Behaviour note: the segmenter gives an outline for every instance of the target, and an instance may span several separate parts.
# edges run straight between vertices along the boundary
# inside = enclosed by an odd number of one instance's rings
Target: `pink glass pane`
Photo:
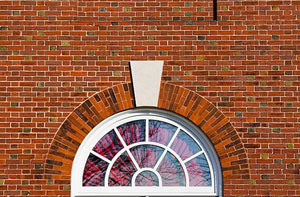
[[[111,186],[131,186],[131,180],[133,175],[136,171],[136,169],[132,161],[128,155],[126,154],[128,153],[123,153],[114,163],[109,175],[108,185]]]
[[[135,182],[136,186],[159,186],[159,182],[158,178],[153,172],[149,171],[145,171],[141,172],[136,178],[136,181]]]
[[[90,154],[85,165],[83,177],[83,183],[82,181],[83,186],[104,186],[104,179],[105,175],[108,165],[109,164],[97,157],[92,154]]]
[[[145,141],[145,120],[136,120],[138,121],[134,121],[126,123],[122,125],[117,128],[125,142],[128,145],[139,142],[144,141]]]
[[[180,131],[176,137],[171,147],[181,158],[183,160],[184,160],[190,157],[196,153],[197,153],[202,150],[201,149],[195,141],[187,134],[183,131]]]
[[[94,147],[93,150],[94,151],[105,157],[110,160],[120,151],[123,147],[118,137],[114,131],[115,130],[112,130],[100,139]]]
[[[157,142],[164,145],[168,145],[169,142],[176,131],[177,129],[178,128],[170,124],[160,121],[153,120],[149,120],[149,140],[152,142]]]
[[[164,150],[164,149],[161,148],[156,146],[150,145],[140,145],[142,146],[138,146],[131,149],[130,150],[135,159],[139,165],[140,168],[153,168],[158,160],[162,154]]]
[[[168,151],[167,153],[159,166],[157,170],[160,175],[161,175],[162,181],[162,185],[165,186],[185,186],[186,182],[185,179],[185,175],[182,167],[178,160],[170,153]]]
[[[204,154],[201,154],[201,155],[193,159],[186,164],[189,175],[190,186],[211,186],[211,175],[207,160]]]

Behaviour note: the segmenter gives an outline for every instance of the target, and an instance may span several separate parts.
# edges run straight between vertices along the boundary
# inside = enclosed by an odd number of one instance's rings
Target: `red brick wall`
[[[0,196],[32,196],[69,195],[69,181],[53,180],[43,174],[47,155],[53,139],[65,119],[88,97],[114,85],[130,81],[128,62],[132,60],[164,60],[163,81],[190,89],[212,102],[232,123],[245,147],[249,163],[250,178],[230,182],[226,191],[226,196],[300,196],[300,103],[299,84],[300,52],[299,46],[300,22],[300,0],[275,1],[267,0],[218,0],[218,22],[212,21],[212,0],[194,1],[156,0],[150,1],[79,1],[0,1],[0,163]],[[151,20],[151,22],[123,22],[129,20]]]

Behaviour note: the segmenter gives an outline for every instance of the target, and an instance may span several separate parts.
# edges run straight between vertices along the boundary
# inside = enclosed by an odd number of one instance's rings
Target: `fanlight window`
[[[204,135],[200,135],[192,126],[172,116],[159,112],[135,110],[129,112],[123,112],[120,116],[113,117],[97,126],[86,138],[80,147],[74,162],[72,172],[72,196],[144,196],[159,195],[164,196],[181,195],[186,196],[190,195],[197,196],[219,196],[221,191],[218,185],[221,184],[219,165],[211,146]]]

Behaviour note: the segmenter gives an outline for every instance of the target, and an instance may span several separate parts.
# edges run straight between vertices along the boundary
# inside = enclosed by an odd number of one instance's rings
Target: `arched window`
[[[204,133],[189,121],[173,113],[156,109],[140,108],[119,113],[112,116],[103,121],[92,130],[83,141],[78,150],[73,163],[72,172],[72,197],[77,196],[179,196],[222,196],[222,179],[221,170],[218,158],[214,149]]]

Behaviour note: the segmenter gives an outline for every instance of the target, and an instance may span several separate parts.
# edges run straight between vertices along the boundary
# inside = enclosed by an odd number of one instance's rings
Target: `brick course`
[[[226,150],[220,148],[231,150],[225,157],[237,157],[228,161],[224,175],[228,176],[224,186],[225,196],[300,196],[300,111],[299,76],[300,72],[299,27],[300,2],[296,0],[280,0],[276,1],[256,0],[218,0],[218,21],[212,21],[212,0],[190,1],[177,1],[173,0],[159,1],[63,1],[59,0],[17,1],[0,1],[0,172],[0,196],[69,196],[69,175],[62,167],[71,165],[70,159],[75,153],[76,147],[84,135],[98,122],[116,112],[133,107],[128,62],[132,60],[165,60],[161,98],[165,98],[158,106],[178,113],[188,118],[203,128],[212,141],[220,146],[219,153]],[[54,155],[55,151],[65,155],[61,161],[62,155]],[[69,119],[74,125],[71,133]],[[79,124],[86,129],[79,130]],[[68,143],[67,152],[63,151]],[[234,166],[240,169],[228,169]],[[221,134],[224,138],[219,143]],[[231,138],[226,138],[224,132]]]

